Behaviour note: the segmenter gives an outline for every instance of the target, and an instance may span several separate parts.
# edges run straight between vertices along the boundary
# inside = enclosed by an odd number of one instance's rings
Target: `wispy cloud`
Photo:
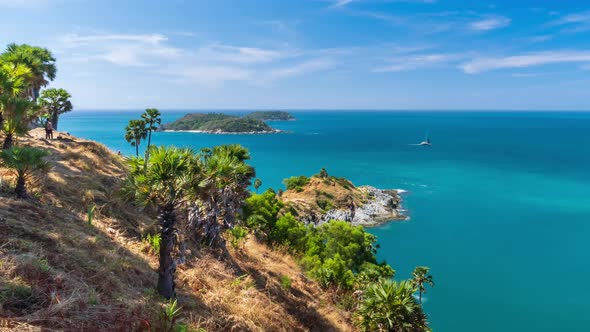
[[[341,7],[343,7],[353,2],[355,0],[334,0],[332,6],[332,7],[336,8]]]
[[[161,34],[91,34],[87,35],[71,34],[60,37],[61,44],[64,48],[77,51],[77,60],[87,61],[96,59],[123,66],[147,66],[153,63],[157,63],[160,58],[174,58],[179,56],[182,52],[180,49],[166,45],[167,37]]]
[[[469,23],[469,29],[477,31],[485,31],[497,29],[505,27],[509,25],[511,21],[509,18],[501,16],[496,16],[492,17],[489,17]]]
[[[429,4],[437,3],[439,1],[437,0],[324,0],[332,3],[331,7],[334,8],[340,8],[345,7],[350,4],[354,2],[370,2],[391,3],[397,2],[406,3]]]
[[[245,64],[268,63],[289,56],[288,51],[282,51],[270,49],[264,49],[255,47],[235,46],[220,44],[211,44],[200,48],[197,50],[196,55],[199,59],[206,61],[225,62],[241,64]]]
[[[435,67],[447,65],[451,63],[455,63],[459,60],[464,58],[466,55],[456,54],[441,54],[434,53],[430,54],[419,54],[398,56],[388,59],[389,65],[379,67],[372,70],[375,72],[396,72]]]
[[[327,59],[315,59],[299,63],[293,65],[270,70],[266,78],[270,80],[273,80],[291,77],[299,76],[311,73],[328,69],[335,65],[334,61]]]
[[[581,32],[590,30],[590,11],[583,11],[585,12],[573,13],[569,14],[562,17],[550,23],[550,25],[565,26],[564,32]]]
[[[107,63],[123,67],[143,67],[146,74],[155,74],[180,83],[195,83],[210,86],[218,86],[226,82],[242,81],[257,84],[266,84],[330,68],[337,64],[336,58],[342,57],[347,53],[340,49],[300,50],[286,47],[276,48],[242,45],[238,46],[219,42],[206,42],[195,48],[175,47],[173,42],[166,35],[158,33],[148,34],[118,34],[97,33],[93,34],[69,34],[61,37],[60,42],[65,54],[69,54],[76,61]]]
[[[501,69],[518,68],[523,68],[550,64],[565,63],[585,63],[590,62],[590,51],[547,51],[514,56],[500,57],[476,58],[460,66],[464,72],[471,74]]]

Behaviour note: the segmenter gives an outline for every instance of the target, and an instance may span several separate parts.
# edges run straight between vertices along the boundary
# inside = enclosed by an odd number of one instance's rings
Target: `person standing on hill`
[[[46,124],[45,131],[46,129],[46,139],[53,139],[53,126],[52,122],[48,120]]]

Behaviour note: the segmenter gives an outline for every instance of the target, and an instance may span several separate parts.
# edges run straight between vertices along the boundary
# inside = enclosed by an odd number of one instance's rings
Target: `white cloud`
[[[307,74],[319,71],[328,69],[334,66],[335,64],[332,60],[326,59],[315,59],[293,65],[274,69],[270,70],[267,75],[265,79],[272,80],[293,77]]]
[[[69,34],[62,37],[61,41],[67,45],[72,46],[76,45],[85,44],[108,41],[118,41],[137,42],[150,44],[155,45],[159,44],[168,40],[168,38],[161,34],[138,34],[134,35],[130,34],[103,34],[87,35]]]
[[[275,50],[252,47],[241,47],[219,44],[210,44],[198,49],[196,56],[201,59],[211,61],[244,64],[267,63],[283,58],[289,55],[287,53]]]
[[[396,72],[412,70],[423,68],[427,68],[439,66],[455,62],[460,59],[466,56],[459,54],[414,54],[416,55],[411,55],[395,57],[388,60],[389,64],[372,70],[375,72]]]
[[[466,63],[461,66],[464,72],[471,74],[500,69],[517,68],[523,68],[550,64],[563,63],[590,62],[590,51],[549,51],[545,52],[530,53],[522,55],[503,57],[476,58]]]
[[[550,25],[565,26],[564,32],[581,32],[585,31],[590,30],[590,11],[586,11],[584,12],[574,13],[566,15],[557,20],[550,23]]]
[[[185,67],[174,67],[174,69],[167,72],[161,72],[166,76],[170,76],[176,78],[182,83],[197,83],[212,86],[216,86],[231,81],[247,81],[252,77],[253,72],[244,68],[218,65],[206,65],[204,64]]]
[[[336,59],[345,57],[348,53],[345,49],[298,50],[287,47],[277,48],[243,45],[238,46],[219,42],[206,42],[191,48],[187,47],[179,48],[174,46],[174,41],[169,39],[167,35],[157,33],[145,34],[92,33],[94,34],[69,34],[59,38],[61,47],[57,49],[61,59],[88,64],[86,68],[104,68],[104,65],[115,65],[121,67],[134,68],[133,75],[157,75],[170,82],[199,84],[215,87],[228,82],[245,82],[253,84],[270,83],[330,68],[337,64]]]
[[[509,18],[501,16],[494,17],[490,17],[480,20],[469,23],[469,29],[477,31],[485,31],[492,30],[505,27],[509,25],[511,21]]]
[[[169,59],[178,57],[183,50],[165,45],[169,38],[161,34],[95,34],[87,35],[69,34],[59,38],[63,47],[69,50],[69,54],[76,53],[75,60],[82,61],[88,61],[96,59],[122,66],[142,66],[155,65],[162,59]]]
[[[565,16],[555,22],[557,24],[564,24],[581,23],[585,23],[590,21],[590,11],[585,11],[587,12],[583,12],[571,14]]]
[[[333,3],[332,7],[343,7],[353,2],[355,0],[334,0]]]

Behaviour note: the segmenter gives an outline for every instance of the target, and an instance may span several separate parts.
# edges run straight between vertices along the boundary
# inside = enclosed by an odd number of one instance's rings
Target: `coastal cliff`
[[[326,176],[328,172],[310,177],[295,177],[285,180],[288,189],[281,194],[280,199],[285,203],[285,212],[290,212],[306,223],[320,224],[335,220],[341,220],[349,222],[354,225],[375,226],[388,221],[408,219],[402,214],[400,192],[396,190],[384,190],[369,186],[363,186],[355,187],[348,179]]]
[[[29,136],[20,138],[17,144],[48,150],[51,169],[30,185],[31,199],[19,200],[14,197],[14,178],[6,169],[0,168],[0,315],[0,330],[37,331],[54,330],[77,331],[157,331],[165,304],[155,292],[159,253],[146,238],[146,234],[154,233],[157,225],[150,211],[143,211],[133,204],[122,199],[118,194],[127,172],[124,160],[101,144],[62,133],[54,133],[59,139],[45,141],[43,129],[33,129]],[[238,250],[231,247],[222,260],[219,253],[196,244],[187,246],[185,263],[177,265],[176,284],[178,304],[182,309],[178,321],[196,332],[200,328],[209,331],[349,331],[354,330],[349,314],[334,304],[330,293],[322,290],[316,282],[308,278],[294,258],[250,237]],[[93,217],[88,220],[88,210],[95,206]]]

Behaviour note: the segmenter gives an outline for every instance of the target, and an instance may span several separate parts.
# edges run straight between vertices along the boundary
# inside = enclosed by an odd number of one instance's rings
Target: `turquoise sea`
[[[590,331],[590,239],[590,113],[556,112],[353,112],[302,111],[293,113],[298,121],[272,123],[276,127],[291,133],[271,135],[219,135],[184,133],[155,133],[153,143],[197,148],[238,142],[250,149],[257,172],[265,187],[279,188],[283,178],[295,175],[312,175],[325,166],[330,174],[349,178],[357,185],[367,184],[382,188],[399,188],[407,190],[404,205],[411,219],[404,222],[395,222],[369,230],[378,236],[381,249],[379,254],[396,268],[398,279],[408,277],[415,265],[428,265],[435,278],[436,286],[428,291],[424,305],[432,326],[437,332],[507,331]],[[123,139],[125,123],[142,112],[77,112],[64,115],[58,128],[74,135],[99,141],[116,151],[131,154],[135,150]],[[172,121],[188,112],[163,111],[164,121]],[[433,147],[412,146],[424,138],[427,131],[431,136]]]

